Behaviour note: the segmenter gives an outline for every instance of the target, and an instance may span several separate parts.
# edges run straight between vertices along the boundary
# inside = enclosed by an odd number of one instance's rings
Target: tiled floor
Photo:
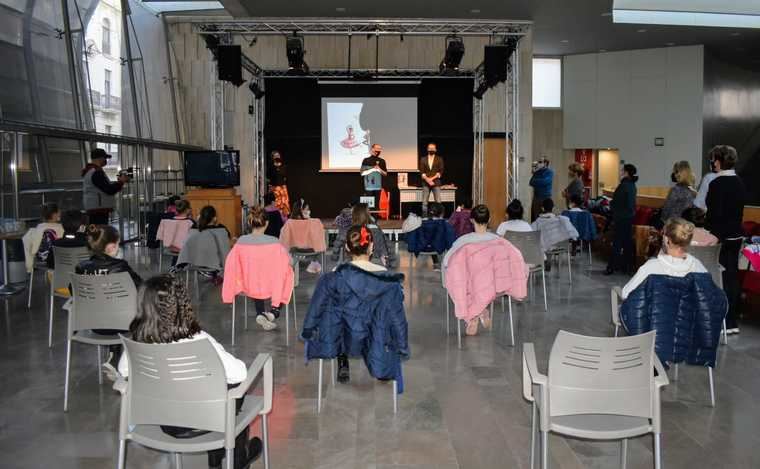
[[[359,361],[352,361],[351,384],[332,386],[328,378],[323,413],[316,415],[316,363],[304,366],[303,346],[295,340],[296,331],[291,328],[291,347],[285,347],[284,330],[269,334],[254,328],[243,332],[241,317],[234,353],[249,363],[259,351],[273,353],[276,379],[276,396],[271,422],[272,468],[443,469],[525,468],[529,462],[529,406],[521,397],[521,343],[534,341],[540,367],[546,367],[549,348],[559,328],[591,335],[609,335],[613,331],[609,323],[609,287],[626,279],[604,277],[598,264],[590,273],[585,262],[577,260],[571,287],[565,269],[549,274],[549,312],[544,312],[539,288],[533,302],[515,309],[517,347],[510,347],[508,327],[498,306],[493,332],[465,339],[462,351],[457,348],[455,334],[445,335],[444,297],[440,285],[440,275],[426,265],[407,277],[406,296],[412,356],[405,368],[406,392],[399,398],[399,413],[393,416],[390,384],[372,381]],[[82,346],[74,347],[70,411],[62,412],[65,350],[65,314],[56,314],[53,349],[48,349],[46,299],[40,282],[31,312],[26,310],[24,294],[0,302],[2,332],[0,344],[0,468],[114,468],[119,398],[108,384],[98,385],[94,349]],[[716,376],[717,407],[710,408],[706,370],[681,367],[679,379],[664,390],[663,457],[667,468],[715,467],[760,468],[760,408],[756,397],[760,392],[760,331],[745,325],[740,337],[731,337],[728,347],[721,347]],[[619,465],[619,443],[594,443],[551,437],[551,468],[611,468]],[[230,308],[220,304],[219,289],[203,283],[195,299],[203,326],[225,345],[230,345]],[[128,454],[128,468],[163,468],[172,466],[169,456],[131,445]],[[629,445],[628,468],[652,467],[652,438],[639,438]],[[304,273],[297,294],[300,321],[304,314],[316,277]],[[130,249],[131,262],[144,274],[149,274],[147,251]],[[204,468],[204,455],[184,457],[185,467]],[[409,257],[403,254],[400,269],[409,274]]]

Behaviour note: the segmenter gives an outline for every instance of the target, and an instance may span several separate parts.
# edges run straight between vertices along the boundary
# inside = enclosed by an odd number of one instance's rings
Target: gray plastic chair
[[[235,346],[235,326],[236,304],[237,295],[233,300],[232,305],[232,321],[231,344]],[[286,345],[289,345],[289,308],[290,302],[285,305],[285,315],[286,337]],[[248,297],[244,295],[244,330],[248,330]],[[294,283],[293,289],[291,295],[291,300],[294,304],[294,328],[298,331],[297,322],[297,314],[295,308],[295,288],[296,284]]]
[[[654,331],[641,335],[619,338],[590,337],[559,330],[551,350],[547,375],[539,373],[533,343],[525,343],[523,347],[523,397],[532,404],[531,446],[530,467],[535,467],[536,431],[537,424],[541,438],[541,468],[548,469],[548,433],[552,433],[589,440],[621,440],[621,467],[626,468],[627,439],[651,433],[654,437],[654,463],[656,469],[661,469],[661,432],[660,389],[669,383],[665,370],[654,352],[655,335]],[[653,368],[657,370],[657,377],[653,373]]]
[[[317,413],[321,413],[323,397],[323,387],[324,361],[325,359],[318,359],[318,379],[317,402]],[[393,413],[397,415],[398,407],[398,395],[397,380],[388,380],[392,385]],[[335,387],[336,378],[335,365],[336,359],[329,359],[331,366],[331,376],[332,386]]]
[[[32,271],[29,275],[30,275],[28,289],[28,294],[27,309],[31,308],[32,295],[35,273],[38,272],[43,272],[43,277],[48,270],[46,263],[35,260]]]
[[[136,288],[128,272],[107,275],[83,275],[71,274],[73,292],[72,301],[68,317],[65,387],[64,392],[64,411],[68,411],[68,400],[72,342],[93,345],[98,347],[98,370],[99,382],[102,383],[101,362],[101,347],[120,344],[119,335],[107,335],[92,333],[93,329],[127,330],[136,312],[137,302]],[[56,267],[58,264],[58,258],[56,253]]]
[[[202,452],[222,448],[226,449],[226,468],[233,469],[235,437],[260,415],[262,422],[262,435],[264,467],[269,469],[268,416],[272,408],[273,385],[272,360],[270,354],[260,353],[248,369],[246,379],[236,387],[228,390],[223,364],[214,348],[208,339],[170,344],[144,344],[122,337],[130,373],[129,379],[120,378],[113,387],[122,394],[120,414],[118,468],[125,469],[127,440],[150,448],[173,453],[177,469],[181,469],[181,454]],[[160,425],[194,428],[211,432],[193,438],[178,439],[161,432]],[[264,395],[248,394],[249,389],[260,376]],[[236,414],[236,399],[244,398],[240,412]]]
[[[713,246],[689,246],[689,253],[699,260],[711,275],[716,285],[723,290],[723,273],[725,269],[720,264],[719,260],[721,245],[718,244]],[[722,325],[722,344],[728,344],[727,336],[726,322],[724,318]]]
[[[70,277],[75,271],[77,265],[81,262],[90,258],[90,251],[85,247],[61,247],[53,246],[54,257],[55,261],[55,267],[52,273],[52,279],[50,283],[49,300],[49,335],[48,346],[52,348],[52,341],[54,310],[54,300],[56,297],[69,299],[70,297],[57,292],[60,289],[68,289],[71,281]]]
[[[572,283],[572,271],[571,252],[572,250],[571,245],[571,241],[564,241],[553,246],[549,250],[546,254],[548,258],[553,259],[557,258],[557,264],[558,270],[561,263],[560,259],[563,254],[565,254],[567,259],[568,272],[569,276],[569,282]]]
[[[508,231],[504,234],[504,238],[514,245],[521,253],[526,264],[528,264],[530,277],[532,278],[533,274],[540,271],[542,276],[545,311],[548,311],[548,307],[544,261],[544,253],[541,247],[541,235],[540,231],[521,232]]]

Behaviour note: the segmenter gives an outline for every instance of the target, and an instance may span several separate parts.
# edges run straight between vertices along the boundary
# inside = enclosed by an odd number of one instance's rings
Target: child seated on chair
[[[530,224],[523,219],[524,215],[524,209],[520,199],[513,199],[508,205],[506,209],[506,217],[508,218],[497,227],[496,234],[503,237],[507,231],[520,232],[525,232],[534,231]]]
[[[263,197],[264,204],[264,208],[269,223],[265,233],[267,235],[279,238],[283,226],[286,220],[286,218],[279,209],[276,204],[276,197],[273,192],[269,192]]]
[[[434,266],[434,270],[440,270],[440,256],[451,247],[455,238],[454,228],[443,218],[444,214],[444,209],[442,204],[435,202],[429,204],[427,217],[422,220],[420,227],[411,231],[406,234],[408,251],[417,256],[422,252],[434,252],[437,254],[432,255]]]
[[[55,240],[52,245],[54,247],[87,247],[88,243],[87,236],[84,231],[85,227],[85,216],[80,210],[69,210],[63,213],[61,220],[64,232],[62,237]],[[50,253],[48,254],[46,262],[48,269],[52,270],[55,268],[54,251],[51,247]]]
[[[369,262],[374,248],[372,231],[366,226],[353,225],[347,232],[344,248],[352,260],[348,263],[339,265],[335,271],[322,275],[315,289],[303,326],[301,336],[308,344],[306,351],[308,359],[319,358],[330,359],[337,356],[338,363],[337,380],[342,383],[349,382],[349,371],[348,356],[363,355],[371,375],[379,379],[395,379],[401,383],[401,358],[408,358],[407,325],[403,302],[403,275],[390,273],[383,266]]]
[[[89,260],[81,261],[75,269],[75,274],[86,275],[105,275],[124,272],[128,272],[136,287],[140,286],[142,279],[130,266],[126,260],[120,258],[120,250],[119,246],[120,236],[118,231],[110,225],[90,225],[87,229],[88,243],[92,254]],[[109,359],[102,365],[103,371],[110,380],[115,381],[118,377],[116,366],[122,353],[122,344],[109,346]],[[127,331],[107,329],[97,329],[92,332],[107,335],[111,335]]]
[[[63,236],[64,230],[60,222],[61,216],[57,204],[51,203],[42,206],[42,222],[36,226],[28,230],[22,239],[25,255],[25,264],[28,273],[31,273],[36,262],[45,262],[49,254],[52,250],[52,243],[57,239]]]
[[[138,291],[137,313],[130,325],[129,332],[133,341],[151,344],[166,344],[187,342],[208,339],[215,349],[223,366],[229,388],[233,388],[246,379],[247,371],[245,364],[225,350],[213,337],[204,331],[195,316],[184,284],[171,275],[165,274],[149,278]],[[238,469],[246,468],[261,455],[262,447],[261,439],[255,437],[249,440],[249,429],[246,427],[235,439],[234,467]],[[179,439],[193,438],[209,432],[195,429],[169,426],[161,426],[161,430],[165,433]],[[221,468],[225,452],[222,448],[208,451],[208,468]],[[127,378],[129,373],[127,356],[122,356],[118,363],[118,373]],[[240,398],[237,402],[238,413],[244,401]]]
[[[474,227],[470,216],[473,203],[470,198],[457,201],[457,207],[455,211],[448,220],[454,229],[457,238],[474,231]]]
[[[228,229],[218,222],[216,209],[211,206],[204,206],[200,212],[197,231],[192,229],[177,260],[177,267],[181,268],[187,265],[198,267],[206,267],[197,270],[200,275],[210,279],[215,284],[220,284],[222,280],[222,271],[225,259],[229,252],[231,243],[235,242],[237,238],[232,238]]]
[[[191,224],[191,228],[197,228],[197,223],[192,217],[192,209],[191,205],[189,201],[185,199],[179,199],[175,205],[177,214],[172,218],[175,220],[187,220]]]
[[[578,239],[571,242],[572,248],[572,255],[575,255],[580,245],[582,240],[590,242],[596,238],[596,227],[592,217],[589,212],[583,209],[583,197],[578,194],[574,194],[569,197],[568,201],[569,209],[562,212],[562,217],[567,217],[579,233]]]
[[[554,203],[552,199],[548,198],[543,200],[541,206],[541,212],[538,217],[531,225],[534,231],[540,231],[542,248],[544,252],[548,252],[560,243],[571,240],[577,240],[579,236],[578,232],[567,217],[562,215],[558,216],[553,213]],[[546,260],[545,267],[548,272],[551,268],[551,260]]]
[[[372,262],[385,267],[391,267],[394,263],[395,259],[392,252],[388,248],[383,232],[376,224],[369,211],[367,204],[363,203],[358,203],[353,205],[351,212],[351,226],[356,225],[366,225],[371,232],[375,241],[371,259]],[[339,231],[332,248],[332,259],[337,262],[345,250],[346,238],[348,229]]]
[[[691,242],[691,246],[716,246],[719,242],[718,238],[704,228],[705,220],[705,211],[697,207],[692,207],[683,211],[682,218],[695,225],[693,236]]]

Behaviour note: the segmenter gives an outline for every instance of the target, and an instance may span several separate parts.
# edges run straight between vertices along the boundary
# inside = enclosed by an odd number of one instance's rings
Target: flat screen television
[[[232,187],[240,185],[240,154],[238,150],[232,150],[216,151],[207,150],[203,151],[184,151],[184,177],[186,186],[196,186],[212,188],[221,188]]]

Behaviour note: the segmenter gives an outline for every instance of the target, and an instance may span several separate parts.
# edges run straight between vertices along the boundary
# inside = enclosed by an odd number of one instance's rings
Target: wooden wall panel
[[[504,219],[507,202],[507,191],[506,168],[507,163],[506,152],[506,147],[507,143],[505,138],[486,138],[484,150],[484,202],[488,206],[491,213],[491,221],[490,226],[495,229]]]

